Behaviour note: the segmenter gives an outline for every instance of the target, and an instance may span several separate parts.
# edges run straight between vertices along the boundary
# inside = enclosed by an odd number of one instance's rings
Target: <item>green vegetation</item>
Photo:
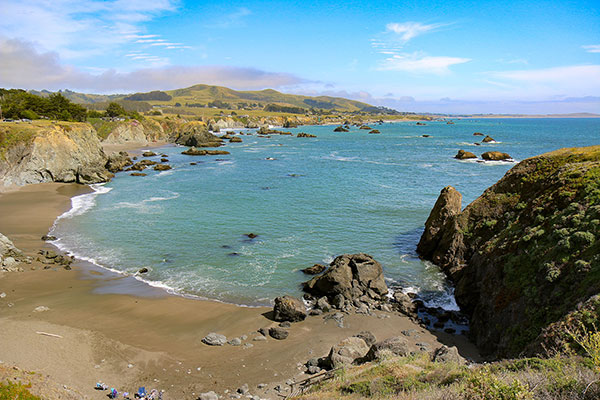
[[[525,160],[509,171],[503,178],[467,207],[456,219],[456,224],[447,224],[437,252],[449,256],[441,261],[443,267],[456,282],[456,299],[470,318],[471,335],[484,354],[498,357],[515,356],[523,353],[533,355],[560,348],[567,339],[562,325],[550,326],[563,320],[570,313],[600,291],[600,175],[600,145],[586,148],[564,149]],[[600,327],[600,315],[590,303],[588,322]],[[573,313],[567,327],[572,327],[580,313]]]
[[[138,93],[125,97],[124,100],[139,101],[170,101],[173,97],[162,91],[153,91],[146,93]]]
[[[287,113],[294,114],[304,114],[308,111],[306,109],[298,107],[289,106],[273,104],[269,104],[264,107],[264,111],[277,112]]]
[[[4,118],[15,119],[36,119],[43,118],[68,121],[84,121],[86,117],[86,109],[79,105],[73,103],[61,94],[57,93],[51,94],[47,97],[40,97],[19,89],[0,89],[0,104]]]
[[[32,395],[28,390],[32,385],[26,385],[19,383],[13,383],[8,381],[5,383],[0,383],[0,400],[41,400],[41,398],[37,396]]]
[[[332,380],[315,386],[306,393],[296,398],[305,399],[330,399],[391,398],[401,400],[425,399],[452,400],[524,400],[597,399],[600,394],[600,383],[598,379],[598,372],[590,363],[590,359],[570,354],[565,354],[546,359],[538,358],[525,358],[485,364],[475,364],[467,366],[450,363],[441,363],[431,362],[427,353],[415,356],[390,358],[382,361],[349,368]]]

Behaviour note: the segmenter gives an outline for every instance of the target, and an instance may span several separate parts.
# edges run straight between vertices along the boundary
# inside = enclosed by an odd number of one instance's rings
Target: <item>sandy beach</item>
[[[439,343],[458,344],[463,356],[476,357],[475,349],[462,337],[437,333],[437,337],[399,314],[380,312],[373,316],[347,315],[341,328],[333,321],[316,315],[291,326],[288,340],[253,341],[258,329],[278,324],[268,318],[270,308],[252,308],[173,296],[128,277],[123,277],[79,261],[74,262],[72,271],[57,266],[46,270],[35,260],[31,265],[23,264],[24,272],[0,273],[0,292],[7,295],[0,299],[0,361],[0,377],[18,374],[11,366],[36,373],[28,376],[38,393],[44,393],[45,398],[104,398],[106,393],[93,390],[95,383],[101,381],[118,390],[133,392],[140,386],[164,390],[166,399],[194,399],[200,393],[213,390],[220,394],[248,383],[251,392],[265,398],[279,398],[272,389],[276,384],[292,378],[303,379],[298,366],[313,357],[326,355],[332,345],[363,330],[369,330],[379,339],[396,336],[403,330],[415,329],[419,336],[408,338],[413,347],[417,341],[434,349]],[[53,249],[41,240],[58,215],[70,209],[70,197],[91,190],[86,186],[54,183],[28,186],[0,195],[0,231],[28,255],[35,257],[39,249]],[[217,332],[231,338],[245,336],[251,347],[225,345],[221,347],[207,346],[200,341],[209,332]],[[260,382],[268,385],[262,390],[255,389]],[[40,306],[48,307],[48,311],[34,312]]]

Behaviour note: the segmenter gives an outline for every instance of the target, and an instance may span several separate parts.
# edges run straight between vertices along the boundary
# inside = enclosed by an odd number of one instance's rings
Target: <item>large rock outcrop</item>
[[[417,249],[421,256],[438,264],[456,284],[455,297],[461,308],[470,318],[470,331],[482,353],[499,356],[514,356],[526,349],[541,348],[535,344],[541,340],[552,342],[540,334],[544,329],[562,319],[578,305],[600,292],[600,161],[600,145],[586,148],[564,149],[522,161],[513,168],[497,183],[488,189],[460,213],[456,215],[458,194],[450,201],[448,191],[443,192],[426,224],[426,228]],[[592,319],[600,326],[600,313],[592,313]]]
[[[385,282],[381,265],[369,255],[362,253],[351,255],[347,254],[336,257],[330,265],[330,267],[323,275],[317,276],[304,284],[304,290],[309,293],[317,297],[326,296],[331,302],[338,295],[342,295],[345,299],[350,300],[359,298],[365,295],[374,299],[379,299],[385,296],[388,291],[387,286]]]
[[[112,174],[105,169],[107,158],[102,148],[96,132],[91,125],[83,123],[58,123],[35,127],[35,132],[30,139],[21,141],[7,149],[0,159],[0,181],[2,185],[8,186],[13,185],[20,186],[33,183],[52,182],[74,182],[86,184],[104,182],[111,178]],[[20,135],[19,128],[15,128],[14,135]]]
[[[192,147],[217,147],[222,145],[222,139],[210,133],[206,124],[196,121],[192,121],[184,124],[178,128],[175,139],[175,143]]]

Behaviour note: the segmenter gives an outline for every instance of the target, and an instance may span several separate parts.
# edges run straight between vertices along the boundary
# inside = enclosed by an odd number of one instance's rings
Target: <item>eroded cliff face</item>
[[[0,158],[0,185],[7,186],[13,185],[18,186],[35,183],[50,182],[74,182],[86,184],[104,182],[110,179],[112,175],[104,168],[107,160],[95,131],[89,124],[81,123],[57,123],[38,128],[33,138],[16,144],[5,150]]]
[[[142,122],[135,120],[123,121],[113,128],[103,142],[109,144],[113,144],[134,143],[144,145],[155,141],[168,140],[170,135],[170,131],[165,129],[159,122],[146,117]]]
[[[456,209],[456,195],[452,201],[443,190],[441,197],[427,222],[418,250],[422,257],[435,263],[456,283],[456,301],[470,318],[472,336],[483,353],[496,356],[515,356],[526,349],[531,352],[539,350],[540,335],[547,327],[564,319],[581,302],[585,302],[600,291],[600,146],[586,148],[564,149],[525,160],[513,168],[497,183],[485,191],[481,196],[459,213],[448,211]],[[553,342],[544,337],[546,343]],[[597,321],[600,315],[594,314]]]

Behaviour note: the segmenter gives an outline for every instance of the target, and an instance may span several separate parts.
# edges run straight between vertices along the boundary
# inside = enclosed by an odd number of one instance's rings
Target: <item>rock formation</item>
[[[461,160],[478,158],[477,157],[474,153],[473,153],[463,150],[459,150],[457,154],[456,154],[454,158]]]
[[[23,253],[18,249],[14,245],[6,236],[0,234],[0,270],[13,271],[17,270],[19,264],[24,257]]]
[[[197,121],[189,122],[182,125],[178,128],[174,140],[175,143],[192,147],[218,147],[222,145],[222,139],[209,132],[208,128],[204,123]]]
[[[27,184],[47,182],[74,182],[86,184],[104,182],[111,178],[112,174],[105,169],[107,158],[102,148],[96,132],[89,124],[79,123],[57,123],[39,128],[32,140],[19,143],[6,150],[4,158],[0,160],[0,181],[4,186],[14,185],[21,186]]]
[[[330,268],[322,275],[314,277],[309,281],[304,283],[304,291],[318,297],[326,296],[332,303],[336,295],[340,295],[347,300],[351,300],[366,296],[375,300],[380,299],[387,294],[388,290],[385,282],[381,265],[370,256],[364,253],[348,255],[347,254],[336,257],[330,265]]]
[[[489,151],[491,152],[486,152],[482,154],[482,158],[485,160],[498,161],[508,160],[512,158],[509,154],[500,152],[498,151]]]
[[[483,354],[500,356],[514,356],[526,349],[540,349],[539,342],[552,343],[557,333],[548,327],[569,320],[576,307],[600,292],[600,279],[596,273],[600,268],[600,193],[600,145],[587,148],[564,149],[522,161],[460,213],[460,195],[452,189],[444,189],[429,218],[417,250],[422,257],[439,265],[455,283],[455,297],[463,312],[470,316],[470,333]],[[599,327],[598,313],[587,313]]]

